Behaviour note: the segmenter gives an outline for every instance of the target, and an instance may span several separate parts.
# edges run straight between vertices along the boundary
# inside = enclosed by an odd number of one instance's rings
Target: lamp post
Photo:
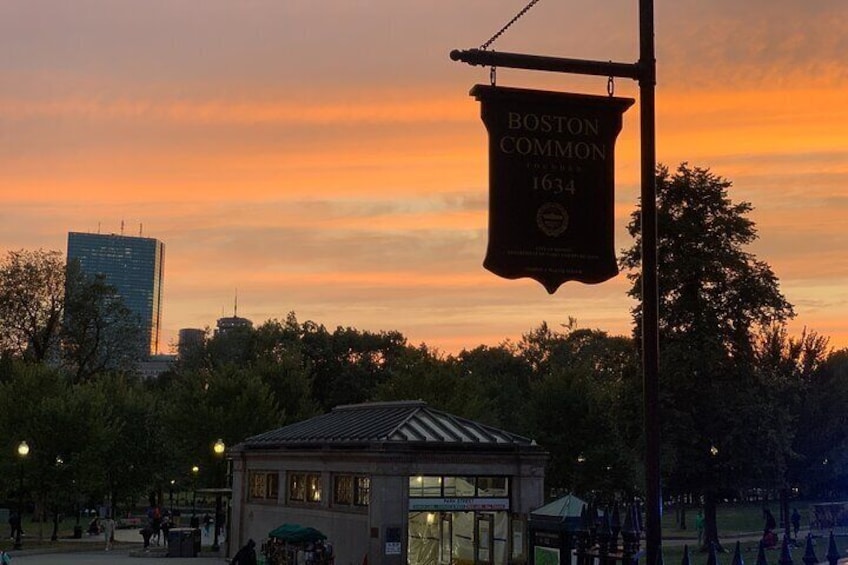
[[[221,517],[221,508],[222,496],[220,490],[222,487],[220,479],[220,467],[221,463],[219,461],[217,472],[219,475],[218,485],[219,489],[215,497],[215,515],[214,526],[215,530],[214,535],[214,539],[212,547],[212,551],[217,552],[220,550],[219,541],[219,533]],[[223,457],[226,447],[222,439],[219,438],[213,446],[213,449],[215,456],[223,461]]]
[[[56,541],[58,538],[58,509],[57,494],[54,489],[53,496],[53,530],[51,536],[51,541]],[[60,455],[57,456],[55,460],[56,476],[56,490],[60,489],[59,483],[62,467],[64,461]]]
[[[17,448],[17,452],[20,458],[19,461],[19,481],[18,504],[18,519],[15,538],[14,547],[15,550],[19,550],[22,548],[21,535],[22,524],[23,504],[23,482],[24,476],[23,463],[28,454],[30,449],[25,440],[20,442]]]
[[[175,479],[171,479],[170,481],[169,490],[169,499],[170,513],[173,518],[173,492],[175,483]]]
[[[577,463],[572,483],[572,494],[576,495],[579,489],[581,489],[584,482],[583,480],[585,463],[586,463],[586,457],[582,452],[577,455],[576,462]]]
[[[197,476],[199,472],[199,467],[196,465],[194,465],[191,470],[192,476],[192,510],[191,527],[197,527],[198,523],[196,517],[196,482]]]

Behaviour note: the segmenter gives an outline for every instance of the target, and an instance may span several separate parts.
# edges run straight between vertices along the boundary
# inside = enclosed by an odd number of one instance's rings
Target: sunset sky
[[[470,86],[489,82],[489,70],[450,61],[449,50],[479,47],[527,3],[518,0],[2,0],[0,16],[0,251],[43,248],[66,252],[68,231],[138,233],[165,241],[164,342],[174,342],[178,328],[214,326],[216,318],[231,314],[237,288],[240,314],[258,323],[294,311],[299,320],[366,330],[400,330],[412,344],[426,343],[448,353],[517,338],[544,321],[556,326],[574,317],[580,326],[629,335],[631,306],[624,274],[600,285],[565,284],[551,297],[537,281],[501,279],[482,268],[487,238],[487,137]],[[830,338],[832,347],[848,347],[848,3],[843,0],[657,0],[656,7],[658,160],[673,167],[684,160],[732,180],[731,199],[751,201],[760,238],[750,250],[772,267],[798,315],[791,328],[797,335],[804,326]],[[495,50],[634,63],[638,57],[638,0],[542,0],[491,47]],[[638,103],[627,112],[616,152],[616,250],[632,245],[624,227],[639,195]],[[498,85],[606,94],[606,78],[498,69]],[[635,83],[618,78],[615,95],[639,98]]]

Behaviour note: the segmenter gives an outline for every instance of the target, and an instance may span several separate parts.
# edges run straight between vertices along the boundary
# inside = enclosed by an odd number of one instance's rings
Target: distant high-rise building
[[[222,317],[217,320],[217,326],[215,332],[215,336],[222,335],[239,330],[250,329],[254,326],[251,320],[238,316],[238,296],[236,292],[234,299],[234,311],[232,317]]]
[[[189,355],[193,352],[201,349],[206,339],[206,330],[197,328],[184,328],[179,330],[178,335],[178,356],[183,358]]]
[[[253,327],[252,321],[246,318],[235,316],[230,317],[225,317],[217,319],[216,335],[225,335],[231,332],[242,329],[249,329]]]
[[[106,283],[114,287],[128,309],[139,317],[149,344],[150,354],[157,354],[159,345],[162,304],[164,256],[164,244],[156,239],[143,237],[134,237],[111,234],[107,235],[73,232],[69,232],[67,257],[68,261],[77,260],[83,273],[87,275],[103,275]]]

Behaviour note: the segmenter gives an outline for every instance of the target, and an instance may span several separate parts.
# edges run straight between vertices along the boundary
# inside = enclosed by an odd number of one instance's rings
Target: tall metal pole
[[[653,0],[639,0],[640,50],[639,67],[641,157],[641,223],[642,267],[642,343],[644,420],[646,440],[645,463],[646,487],[646,565],[657,565],[661,550],[662,537],[661,532],[662,502],[660,479],[660,426],[658,374],[659,367],[657,251],[657,222],[655,170],[656,166],[655,88],[656,84],[656,71]]]
[[[221,526],[222,500],[222,495],[220,491],[216,493],[215,502],[214,538],[211,550],[217,553],[220,549],[219,540],[219,530]]]
[[[17,517],[17,524],[13,549],[18,550],[22,549],[22,541],[21,537],[23,509],[23,487],[24,479],[23,458],[21,458],[19,462],[19,483]]]

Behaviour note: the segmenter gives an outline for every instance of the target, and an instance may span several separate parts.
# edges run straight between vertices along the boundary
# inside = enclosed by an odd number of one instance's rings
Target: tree
[[[754,209],[749,202],[733,203],[726,194],[733,183],[709,171],[682,163],[673,176],[663,164],[657,169],[658,276],[659,286],[660,336],[664,340],[712,342],[727,354],[750,359],[757,332],[773,323],[783,322],[794,316],[793,308],[780,292],[777,278],[769,266],[743,248],[757,240],[755,224],[745,216]],[[641,266],[641,217],[639,208],[632,215],[627,229],[634,240],[633,247],[624,251],[621,261],[622,267],[634,271]],[[632,272],[627,276],[633,284],[628,294],[638,301],[633,311],[635,324],[634,335],[641,336],[641,272]]]
[[[517,354],[515,346],[505,343],[494,347],[482,345],[470,350],[464,350],[458,354],[455,360],[459,375],[460,385],[467,393],[460,396],[461,403],[457,403],[457,413],[468,418],[515,433],[523,433],[527,428],[525,421],[526,413],[524,408],[529,396],[531,373],[530,365]]]
[[[798,393],[799,408],[794,423],[796,430],[793,447],[798,457],[790,461],[788,480],[791,486],[800,486],[803,497],[812,498],[836,497],[841,500],[848,492],[848,414],[844,408],[848,402],[848,348],[830,353],[803,378],[804,386]]]
[[[422,344],[418,347],[408,347],[404,353],[398,356],[389,371],[389,378],[380,384],[374,392],[374,400],[382,401],[422,400],[432,407],[460,415],[460,406],[465,403],[467,395],[462,382],[458,375],[458,368],[453,358],[444,359],[435,351]]]
[[[823,439],[827,440],[828,449],[846,438],[844,426],[837,424],[845,419],[840,410],[837,414],[832,411],[833,401],[847,393],[844,382],[825,382],[828,339],[805,328],[799,338],[790,337],[784,325],[774,325],[763,332],[757,344],[757,371],[765,385],[764,392],[770,395],[775,407],[771,418],[779,418],[779,429],[790,429],[792,433],[773,439],[786,443],[780,453],[764,461],[764,471],[774,488],[779,489],[782,524],[785,534],[790,537],[789,486],[798,486],[807,478],[816,476],[821,468],[820,462],[827,459],[827,451],[822,453]],[[830,425],[826,427],[820,425],[825,414]],[[809,464],[811,460],[816,462],[810,469]]]
[[[300,338],[300,327],[293,312],[287,316],[285,322],[270,320],[258,327],[252,340],[255,371],[272,391],[277,404],[282,414],[283,422],[290,423],[307,419],[319,413],[318,406],[311,394],[311,381],[303,345]]]
[[[771,324],[782,324],[795,313],[780,291],[777,278],[769,266],[744,249],[757,238],[754,222],[746,217],[753,207],[747,202],[733,203],[727,195],[731,182],[705,169],[682,163],[673,174],[661,164],[657,171],[658,265],[661,399],[665,471],[671,486],[690,488],[705,496],[705,545],[718,542],[715,514],[716,495],[732,478],[735,483],[753,480],[757,473],[755,458],[750,457],[752,445],[761,453],[766,437],[792,430],[770,428],[776,422],[760,418],[768,412],[768,397],[761,394],[763,386],[754,373],[756,336]],[[638,301],[633,311],[635,336],[641,335],[642,317],[641,259],[640,210],[635,211],[627,228],[635,243],[621,255],[621,267],[632,270],[630,295]]]
[[[0,354],[18,357],[35,362],[42,362],[57,348],[63,313],[65,289],[65,266],[60,252],[40,250],[34,251],[10,251],[0,265]]]
[[[159,392],[164,396],[157,424],[168,431],[168,452],[161,464],[166,465],[165,472],[172,474],[172,478],[187,477],[189,469],[195,464],[201,467],[201,480],[211,480],[208,470],[215,464],[211,447],[218,438],[223,439],[226,445],[234,445],[248,437],[281,426],[284,421],[270,389],[252,369],[229,366],[211,371],[203,370],[182,373],[170,383],[170,387]]]
[[[25,491],[42,509],[47,502],[60,503],[77,502],[80,496],[99,501],[105,495],[104,464],[113,461],[122,461],[119,454],[102,448],[119,439],[104,396],[90,386],[71,386],[67,378],[56,369],[45,365],[17,361],[10,366],[8,378],[0,385],[0,436],[6,438],[0,451],[0,463],[7,477],[16,477],[19,470],[25,470]],[[17,457],[15,448],[22,439],[32,448],[25,462]],[[9,482],[17,489],[17,481]]]
[[[65,312],[62,333],[62,352],[66,367],[71,374],[73,382],[82,382],[98,374],[109,372],[132,371],[139,360],[143,359],[147,352],[140,320],[125,305],[113,286],[105,282],[105,277],[98,275],[89,278],[80,271],[78,261],[70,262],[67,270]]]
[[[329,333],[324,326],[308,320],[301,325],[301,339],[305,364],[310,374],[313,397],[322,411],[328,411],[339,405],[361,403],[371,399],[379,385],[389,377],[388,367],[392,366],[393,360],[403,353],[407,346],[405,337],[398,331],[380,332],[361,331],[348,327],[337,327],[333,333]]]
[[[641,431],[637,351],[629,338],[609,336],[603,331],[576,328],[576,320],[570,319],[562,331],[554,331],[545,322],[524,336],[518,346],[520,354],[533,369],[530,399],[525,411],[530,422],[530,435],[550,452],[551,458],[546,475],[546,483],[555,488],[572,490],[581,495],[610,502],[616,494],[632,494],[638,479],[636,449]]]

